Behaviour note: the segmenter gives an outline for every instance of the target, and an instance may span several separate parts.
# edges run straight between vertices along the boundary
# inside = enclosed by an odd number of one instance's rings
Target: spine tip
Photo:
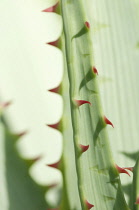
[[[57,3],[53,6],[50,7],[43,10],[41,11],[44,12],[56,12],[57,7],[59,2]]]
[[[98,69],[97,71],[96,67],[92,67],[93,72],[97,75],[98,75]]]
[[[60,87],[60,85],[55,88],[47,90],[54,93],[59,93]]]
[[[124,167],[123,169],[129,170],[129,171],[133,172],[134,168],[135,167]]]
[[[56,161],[58,162],[51,164],[47,164],[47,166],[58,169],[59,167],[60,161]]]
[[[52,46],[58,47],[59,40],[57,40],[52,42],[46,43]]]
[[[93,205],[86,200],[85,203],[88,209],[90,209],[95,206]]]
[[[75,105],[79,107],[80,106],[87,103],[91,105],[92,105],[91,102],[84,100],[78,100],[74,99],[74,101]]]
[[[129,176],[131,175],[124,169],[126,168],[122,168],[120,167],[116,164],[115,166],[118,172],[120,173],[124,173],[128,175]]]
[[[85,23],[85,25],[89,30],[90,28],[90,24],[87,20]]]
[[[104,116],[104,119],[105,123],[111,125],[114,129],[114,126],[111,121],[106,118],[106,116]]]
[[[60,122],[53,124],[47,124],[48,127],[56,129],[59,129]]]
[[[84,145],[80,144],[79,147],[80,145],[81,151],[82,153],[86,152],[89,148],[89,145]]]

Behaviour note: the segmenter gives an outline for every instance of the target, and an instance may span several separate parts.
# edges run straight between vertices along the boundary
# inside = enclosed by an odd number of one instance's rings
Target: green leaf
[[[71,111],[71,123],[69,120],[67,125],[72,124],[71,133],[74,136],[69,138],[73,145],[75,153],[75,164],[74,166],[77,173],[77,184],[81,208],[80,206],[76,207],[83,210],[87,208],[85,205],[85,199],[99,209],[129,209],[125,201],[122,190],[117,170],[115,168],[108,141],[106,129],[106,125],[104,121],[100,102],[99,95],[94,93],[98,93],[97,79],[95,74],[90,82],[86,77],[90,68],[94,63],[92,57],[92,53],[90,43],[90,37],[89,32],[75,39],[71,42],[71,38],[75,31],[79,29],[86,20],[84,12],[80,2],[74,1],[71,0],[69,4],[68,1],[61,1],[61,12],[63,19],[64,32],[63,46],[64,50],[63,51],[66,57],[65,66],[65,71],[67,71],[69,82],[69,91],[65,92],[65,88],[63,84],[63,96],[65,101],[70,102],[70,108],[68,112],[64,112],[64,116],[69,116]],[[78,159],[78,144],[90,145],[90,149]],[[76,107],[72,100],[86,100],[92,103],[92,107],[86,103],[80,107]],[[69,92],[70,101],[67,101],[65,96]],[[70,157],[70,150],[65,153]],[[72,15],[70,19],[68,18],[72,10]],[[84,54],[91,54],[85,58]],[[67,121],[63,122],[66,128]],[[64,140],[68,137],[64,136]],[[72,186],[72,180],[70,180],[71,184]]]
[[[135,160],[131,158],[130,154],[138,153],[139,149],[138,138],[139,140],[139,134],[138,130],[139,126],[139,114],[138,110],[139,104],[139,82],[138,84],[139,73],[138,69],[139,63],[139,51],[137,47],[139,38],[139,29],[138,25],[139,17],[139,0],[126,0],[128,1],[112,0],[105,1],[99,0],[89,0],[85,2],[83,1],[87,17],[90,22],[91,28],[93,47],[95,65],[99,73],[100,90],[103,106],[106,116],[108,116],[114,124],[115,130],[109,129],[109,133],[110,141],[115,162],[124,167],[135,165]],[[121,175],[123,185],[131,183],[131,178]],[[108,27],[97,27],[103,23]],[[103,81],[104,78],[109,78],[109,80]]]

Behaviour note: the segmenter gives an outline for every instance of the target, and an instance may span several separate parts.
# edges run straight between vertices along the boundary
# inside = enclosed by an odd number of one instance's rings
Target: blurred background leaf
[[[29,132],[19,140],[16,145],[12,145],[12,140],[9,135],[5,137],[5,128],[1,128],[1,141],[3,152],[3,157],[1,161],[2,166],[1,171],[1,185],[0,208],[4,210],[35,209],[44,209],[45,202],[44,197],[48,198],[50,203],[56,203],[59,198],[57,195],[58,188],[51,190],[55,196],[51,196],[50,191],[47,196],[39,190],[29,176],[29,173],[35,181],[41,186],[45,186],[57,183],[61,185],[61,175],[59,171],[51,169],[45,163],[51,163],[59,159],[62,150],[61,137],[60,133],[49,128],[45,125],[56,122],[60,119],[62,112],[62,100],[60,96],[48,92],[47,90],[57,86],[61,80],[62,74],[62,55],[60,51],[45,44],[56,39],[60,36],[62,28],[61,17],[55,14],[46,14],[41,11],[50,6],[57,1],[49,0],[16,1],[11,2],[7,0],[0,3],[1,12],[0,21],[1,34],[0,39],[1,46],[0,51],[0,96],[1,102],[12,101],[12,105],[8,107],[3,113],[11,133],[19,133],[25,131]],[[32,165],[30,169],[23,160],[19,158],[17,152],[7,155],[16,146],[21,156],[28,159],[32,159],[41,156],[42,158]],[[21,194],[15,195],[15,191],[19,193],[19,189],[12,187],[22,187]],[[6,153],[4,151],[4,144],[7,146]],[[27,199],[23,206],[23,199]],[[22,185],[17,186],[17,182]],[[16,163],[12,164],[15,159]],[[13,181],[16,181],[15,186]],[[25,181],[25,184],[20,182]],[[42,203],[42,208],[39,204]],[[28,189],[30,185],[30,190]]]

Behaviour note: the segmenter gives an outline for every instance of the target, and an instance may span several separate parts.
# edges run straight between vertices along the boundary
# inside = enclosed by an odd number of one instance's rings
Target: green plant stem
[[[106,125],[104,121],[98,93],[98,89],[96,75],[92,71],[93,63],[89,30],[85,28],[85,23],[86,21],[81,2],[72,0],[61,0],[61,12],[63,20],[64,36],[64,48],[63,52],[66,59],[66,66],[69,83],[69,98],[70,108],[73,137],[75,156],[75,168],[77,175],[77,181],[80,201],[82,210],[86,209],[85,203],[85,199],[90,201],[96,208],[105,210],[118,209],[122,208],[123,210],[128,209],[123,194],[121,190],[121,186],[117,170],[116,171],[108,140],[106,129]],[[79,150],[78,146],[81,143],[90,145],[90,149],[79,158]],[[93,105],[86,104],[80,107],[76,107],[72,100],[80,100],[78,99],[90,101]],[[119,202],[116,202],[118,198]],[[65,97],[64,102],[66,103]]]

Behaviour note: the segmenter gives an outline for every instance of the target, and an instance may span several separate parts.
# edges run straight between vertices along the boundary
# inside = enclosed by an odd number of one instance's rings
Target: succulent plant
[[[58,48],[62,51],[63,57],[63,67],[64,69],[62,83],[48,91],[53,94],[60,94],[63,99],[63,115],[59,122],[52,124],[47,124],[48,127],[59,130],[62,134],[63,138],[63,150],[62,155],[59,161],[46,165],[49,167],[55,168],[61,171],[63,183],[59,201],[56,206],[49,205],[44,199],[45,192],[52,186],[44,187],[37,186],[30,177],[28,173],[28,169],[33,162],[38,159],[25,161],[20,158],[12,143],[7,144],[7,139],[11,139],[15,140],[22,135],[15,135],[11,134],[5,121],[1,116],[1,129],[5,136],[5,142],[6,168],[9,170],[7,178],[9,193],[9,200],[12,199],[13,206],[10,206],[10,210],[35,209],[50,209],[54,208],[60,210],[85,210],[89,209],[104,210],[118,210],[139,209],[138,157],[139,152],[137,146],[137,134],[132,134],[135,138],[134,142],[133,150],[125,149],[122,142],[119,148],[119,141],[115,139],[119,136],[114,136],[116,131],[112,131],[109,139],[108,134],[108,126],[115,130],[115,125],[103,110],[107,110],[105,106],[111,109],[110,114],[113,110],[114,102],[116,100],[112,98],[112,90],[107,93],[97,86],[101,83],[99,76],[102,80],[104,90],[108,90],[112,84],[104,85],[110,79],[101,77],[103,63],[105,68],[109,66],[114,69],[110,77],[116,80],[117,91],[116,96],[119,101],[118,111],[115,107],[116,112],[115,119],[124,117],[129,110],[127,106],[123,108],[128,110],[122,115],[123,107],[122,99],[123,93],[126,93],[126,86],[120,86],[125,75],[125,85],[130,81],[134,87],[135,78],[131,75],[131,81],[128,75],[131,74],[127,65],[131,66],[130,54],[129,52],[127,61],[126,55],[123,59],[122,69],[124,64],[128,72],[119,71],[119,65],[117,55],[117,48],[119,51],[119,55],[124,55],[120,51],[120,44],[122,50],[129,37],[121,41],[121,36],[117,30],[120,26],[122,31],[128,32],[124,22],[131,8],[131,14],[128,20],[132,19],[131,23],[135,23],[133,29],[129,30],[129,34],[132,34],[132,30],[138,32],[135,17],[139,8],[139,5],[137,1],[120,2],[120,0],[111,2],[95,1],[88,0],[84,1],[66,0],[60,1],[54,1],[50,7],[42,8],[43,16],[46,13],[53,13],[61,16],[63,25],[62,33],[59,38],[46,43],[54,48]],[[25,184],[29,186],[30,191],[27,190],[28,186],[21,192],[19,201],[17,201],[15,196],[12,196],[13,189],[12,176],[16,176],[20,177],[16,184],[19,188],[24,189],[24,184],[20,186],[25,177]],[[107,24],[97,22],[91,13],[101,5],[102,5],[100,10],[104,16],[104,21],[112,24],[114,19],[117,25],[115,29]],[[120,173],[124,173],[128,178],[133,172],[133,181],[129,185],[121,186]],[[137,132],[137,126],[134,128],[135,123],[132,117],[128,116],[128,127],[132,127],[131,131]],[[126,166],[122,167],[120,161],[115,159],[119,151],[125,159]],[[127,100],[132,108],[137,108],[138,102],[136,99],[137,91],[134,92],[135,106],[128,98]],[[95,33],[99,34],[100,47],[97,48],[98,42],[95,37]],[[127,157],[134,160],[133,162],[135,166],[129,166],[129,162]],[[125,142],[131,147],[132,142],[129,137]],[[118,35],[119,45],[117,46],[115,40],[116,33]],[[138,48],[132,45],[133,51],[137,50],[136,54],[139,55]],[[29,197],[32,193],[35,200],[33,203]],[[18,165],[17,174],[15,169],[10,165]],[[113,45],[112,58],[109,44]],[[105,54],[110,56],[105,64]],[[97,67],[97,59],[102,59],[102,60]],[[7,103],[1,105],[2,109],[6,108]],[[122,130],[120,140],[125,136]],[[132,36],[132,40],[136,40],[138,36]],[[112,6],[115,9],[113,18]],[[107,44],[104,45],[104,38],[106,38]],[[126,85],[131,94],[130,86]],[[123,8],[127,9],[125,16]],[[20,206],[20,200],[25,205]],[[118,16],[118,7],[119,9],[120,18]],[[129,196],[125,200],[125,194]],[[26,201],[21,200],[25,196]],[[136,70],[136,77],[139,76]],[[10,154],[10,159],[7,155]],[[107,70],[106,75],[108,76]]]

